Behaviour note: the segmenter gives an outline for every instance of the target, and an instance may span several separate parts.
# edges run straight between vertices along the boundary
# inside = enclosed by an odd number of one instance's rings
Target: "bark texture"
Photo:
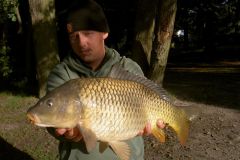
[[[32,24],[33,43],[34,47],[34,52],[36,63],[37,78],[39,86],[39,97],[41,97],[45,95],[46,91],[46,84],[47,78],[49,74],[52,69],[59,61],[57,42],[56,28],[55,17],[55,11],[54,0],[29,0],[30,11]]]
[[[177,0],[170,0],[166,1],[162,0],[154,0],[150,2],[147,0],[139,0],[136,18],[135,31],[135,36],[132,51],[132,57],[142,68],[146,76],[156,82],[161,84],[163,79],[169,51],[173,32],[175,19],[177,8]]]

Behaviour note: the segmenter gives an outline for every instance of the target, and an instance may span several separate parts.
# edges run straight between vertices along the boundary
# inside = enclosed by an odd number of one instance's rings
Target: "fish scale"
[[[137,84],[139,85],[131,84],[135,82],[128,81],[124,82],[114,79],[93,79],[91,84],[88,79],[88,83],[82,83],[87,85],[91,85],[92,90],[86,92],[87,88],[83,86],[80,91],[80,95],[84,95],[85,92],[89,95],[83,96],[86,99],[82,102],[85,107],[89,109],[88,115],[85,115],[87,119],[91,122],[91,129],[98,135],[99,139],[103,140],[110,137],[114,139],[121,140],[128,139],[129,136],[136,135],[144,126],[149,120],[146,116],[145,109],[146,102],[148,102],[144,98],[144,92],[136,94],[137,89],[144,88],[141,84]],[[99,89],[96,88],[102,88],[103,93],[104,97],[96,99],[96,104],[97,110],[90,105],[88,105],[88,101],[92,101],[93,97],[98,97],[99,93]],[[114,123],[108,123],[109,119],[114,119]],[[106,87],[111,84],[111,88]],[[99,121],[99,117],[104,117]],[[111,99],[107,98],[111,95]],[[143,101],[145,100],[145,104]],[[91,115],[94,114],[94,116]],[[118,134],[121,133],[121,135]]]

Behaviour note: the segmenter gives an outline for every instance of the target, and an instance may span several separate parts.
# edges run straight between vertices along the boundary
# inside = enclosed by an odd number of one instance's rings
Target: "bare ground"
[[[170,135],[166,143],[162,144],[158,143],[155,138],[151,137],[146,137],[146,160],[168,160],[170,159],[185,160],[240,160],[240,114],[239,110],[229,109],[216,106],[200,104],[198,103],[184,102],[187,107],[191,108],[197,115],[191,122],[190,132],[188,140],[185,146],[181,146],[178,142],[174,134],[170,130],[168,135]]]

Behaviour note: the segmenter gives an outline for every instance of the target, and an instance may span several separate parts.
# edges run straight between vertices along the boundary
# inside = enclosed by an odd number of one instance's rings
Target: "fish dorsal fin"
[[[130,149],[129,145],[125,142],[121,141],[111,141],[113,142],[109,142],[109,144],[113,150],[121,160],[129,160],[130,158]]]
[[[87,151],[89,152],[95,148],[97,144],[97,138],[95,133],[90,129],[83,126],[81,126],[79,125],[78,127],[83,137],[84,141],[85,142]]]
[[[109,77],[123,80],[127,80],[136,82],[142,84],[147,87],[154,91],[163,99],[167,101],[172,102],[172,101],[169,96],[168,97],[167,91],[157,84],[143,76],[140,76],[130,72],[122,68],[122,66],[118,63],[116,64],[114,64],[110,72]]]

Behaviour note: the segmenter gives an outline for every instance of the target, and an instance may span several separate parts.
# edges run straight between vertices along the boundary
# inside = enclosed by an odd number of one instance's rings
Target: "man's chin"
[[[89,55],[81,55],[80,58],[83,62],[87,64],[92,62],[93,60],[92,61],[93,58]]]
[[[82,60],[87,59],[90,57],[91,57],[91,53],[89,52],[79,52],[78,55]]]

